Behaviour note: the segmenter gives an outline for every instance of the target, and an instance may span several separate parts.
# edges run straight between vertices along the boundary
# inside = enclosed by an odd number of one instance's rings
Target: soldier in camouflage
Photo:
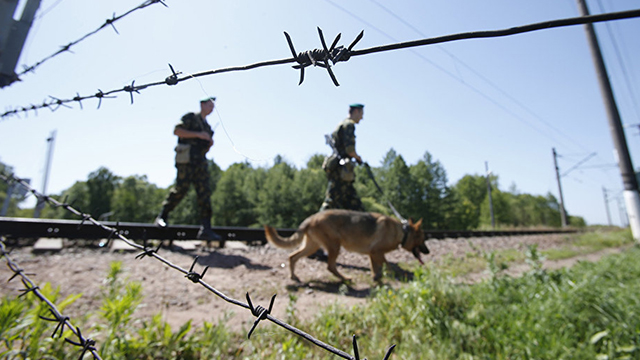
[[[352,104],[349,108],[349,117],[340,123],[331,135],[331,140],[333,144],[336,159],[332,161],[334,165],[328,164],[325,168],[328,180],[328,184],[324,201],[319,211],[330,209],[347,209],[351,210],[364,211],[362,203],[354,187],[355,175],[353,171],[353,164],[344,164],[353,158],[358,164],[362,164],[362,159],[357,153],[355,147],[355,126],[363,119],[364,105],[360,104]]]
[[[212,138],[214,132],[205,118],[213,112],[215,97],[208,97],[200,101],[200,113],[189,113],[183,116],[180,123],[175,126],[174,133],[178,138],[178,144],[176,148],[176,161],[177,175],[175,183],[168,196],[162,205],[162,209],[155,221],[156,226],[166,227],[169,213],[177,206],[187,193],[191,184],[195,187],[201,227],[196,238],[204,240],[221,240],[220,236],[211,229],[211,218],[212,214],[210,198],[212,193],[210,185],[210,178],[206,155],[214,142]]]

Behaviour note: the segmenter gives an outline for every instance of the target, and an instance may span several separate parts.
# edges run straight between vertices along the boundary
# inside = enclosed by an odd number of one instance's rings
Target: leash
[[[396,217],[400,220],[403,225],[403,230],[406,234],[405,227],[409,226],[408,225],[408,221],[403,217],[400,214],[393,205],[388,199],[381,188],[376,181],[371,169],[367,162],[363,164],[369,176],[378,190],[383,196],[387,202],[388,205],[391,209]]]

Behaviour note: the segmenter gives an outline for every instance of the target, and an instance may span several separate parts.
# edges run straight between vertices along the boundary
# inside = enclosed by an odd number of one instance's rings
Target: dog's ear
[[[423,219],[421,218],[422,219],[418,220],[419,221],[415,223],[414,227],[417,229],[419,229],[421,226]]]

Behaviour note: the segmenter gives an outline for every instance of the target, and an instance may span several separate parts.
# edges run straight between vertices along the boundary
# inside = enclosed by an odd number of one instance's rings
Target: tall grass
[[[519,278],[499,277],[497,270],[489,281],[473,285],[455,285],[452,280],[433,267],[417,271],[414,282],[398,291],[381,287],[366,307],[347,309],[335,305],[325,308],[319,317],[304,328],[316,336],[343,349],[350,349],[351,334],[358,334],[360,351],[371,359],[382,358],[389,345],[397,344],[393,356],[398,359],[623,359],[640,358],[640,275],[639,248],[633,248],[622,254],[608,257],[597,263],[581,262],[570,270],[546,271],[540,266],[541,254],[533,247],[528,250],[527,260],[534,264],[532,270]],[[310,358],[318,359],[331,358],[326,354],[297,340],[290,344],[290,336],[283,334],[267,339],[271,343],[287,343],[287,347],[278,345],[271,352],[247,357],[251,359]]]
[[[532,270],[517,278],[501,276],[503,258],[487,253],[484,257],[492,276],[484,282],[472,285],[457,284],[444,272],[433,266],[416,270],[414,280],[397,290],[382,286],[377,288],[365,306],[346,308],[333,303],[319,310],[319,315],[311,321],[300,321],[295,314],[296,295],[290,295],[286,320],[317,338],[346,351],[351,349],[351,335],[357,335],[360,353],[370,359],[382,359],[390,344],[396,344],[392,359],[640,359],[640,248],[632,247],[623,253],[609,256],[596,263],[580,262],[570,270],[546,271],[541,266],[543,257],[536,247],[530,247],[524,255]],[[139,284],[127,282],[121,276],[121,264],[115,263],[106,278],[98,326],[80,323],[83,332],[96,340],[104,359],[332,359],[336,357],[267,322],[262,322],[248,341],[245,333],[232,333],[222,324],[209,324],[194,329],[189,321],[179,329],[171,329],[159,315],[141,322],[133,321],[133,314],[141,299]],[[34,300],[33,294],[20,298],[4,298],[0,306],[0,359],[75,358],[78,350],[61,341],[47,337],[54,326],[38,319],[36,315],[47,315],[47,309]],[[75,296],[58,303],[62,308],[75,300]],[[42,286],[55,299],[57,293],[48,286]],[[68,330],[64,337],[72,336]]]

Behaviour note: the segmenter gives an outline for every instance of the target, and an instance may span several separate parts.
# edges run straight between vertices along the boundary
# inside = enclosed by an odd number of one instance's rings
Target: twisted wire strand
[[[50,96],[50,100],[38,105],[18,106],[1,114],[0,118],[45,108],[55,111],[62,106],[67,107],[69,103],[78,102],[82,108],[81,101],[93,98],[98,98],[98,109],[103,98],[109,98],[118,93],[125,92],[130,94],[131,103],[133,103],[133,94],[150,87],[165,85],[171,86],[190,79],[230,72],[251,70],[258,68],[293,63],[298,63],[292,67],[301,71],[301,85],[303,78],[304,68],[312,65],[322,67],[327,69],[335,85],[339,86],[329,64],[329,60],[335,63],[348,60],[353,57],[376,53],[429,45],[461,40],[509,36],[529,32],[554,28],[640,17],[640,9],[631,10],[547,21],[499,30],[491,30],[460,33],[418,40],[397,43],[356,50],[351,49],[361,37],[362,33],[356,39],[348,49],[342,48],[339,54],[336,53],[335,45],[340,35],[335,39],[330,51],[326,48],[302,52],[290,58],[259,62],[243,66],[235,66],[205,71],[180,77],[181,72],[176,72],[169,63],[172,74],[163,80],[135,86],[135,79],[130,85],[104,92],[100,88],[96,94],[82,96],[78,94],[74,98],[61,99]],[[319,29],[321,40],[325,46],[321,30]],[[288,41],[290,41],[289,35],[285,32]],[[162,0],[147,0],[157,2]]]
[[[63,316],[52,301],[45,296],[19,265],[19,264],[10,257],[5,245],[6,238],[0,235],[0,256],[5,258],[7,265],[14,274],[10,280],[16,277],[20,277],[26,288],[21,296],[30,292],[34,294],[39,300],[47,305],[54,319],[45,318],[41,316],[41,319],[49,321],[57,321],[58,325],[52,335],[53,338],[58,331],[60,331],[60,338],[64,332],[64,326],[67,326],[80,341],[78,343],[65,339],[68,343],[83,347],[82,357],[86,351],[90,352],[95,360],[101,360],[98,351],[95,347],[95,341],[83,337],[80,329],[72,324],[67,316]]]
[[[189,271],[182,267],[171,262],[158,254],[159,246],[155,249],[147,247],[146,244],[140,245],[126,237],[115,228],[105,225],[93,218],[91,214],[84,213],[68,204],[60,202],[52,197],[41,194],[22,179],[10,174],[0,173],[0,179],[9,182],[15,181],[23,186],[41,201],[48,203],[53,206],[63,208],[69,212],[82,218],[81,222],[79,226],[83,226],[86,222],[104,229],[109,236],[110,241],[112,237],[116,237],[132,247],[142,251],[142,252],[135,256],[137,260],[147,256],[155,259],[167,266],[185,275],[187,279],[202,286],[225,301],[234,305],[250,310],[252,314],[257,317],[256,321],[249,334],[249,338],[259,321],[264,320],[268,320],[277,325],[307,340],[315,345],[344,359],[353,360],[360,360],[359,355],[353,356],[346,352],[338,349],[317,339],[311,335],[271,315],[270,312],[276,295],[272,296],[271,305],[268,310],[259,305],[254,307],[250,298],[249,293],[246,293],[247,303],[242,302],[228,296],[202,280],[208,267],[200,275],[192,270],[198,258],[196,258]],[[388,359],[395,346],[393,344],[388,350],[384,359]],[[354,350],[357,355],[357,345],[354,334]]]
[[[57,51],[32,65],[24,67],[23,71],[17,74],[19,76],[32,72],[38,67],[47,61],[65,52],[69,51],[72,46],[76,45],[107,27],[111,25],[117,34],[119,33],[113,24],[117,21],[125,17],[138,10],[140,10],[155,4],[160,3],[167,7],[163,0],[148,0],[143,3],[118,16],[114,14],[112,18],[108,19],[98,28],[84,35],[78,39],[63,46]]]

